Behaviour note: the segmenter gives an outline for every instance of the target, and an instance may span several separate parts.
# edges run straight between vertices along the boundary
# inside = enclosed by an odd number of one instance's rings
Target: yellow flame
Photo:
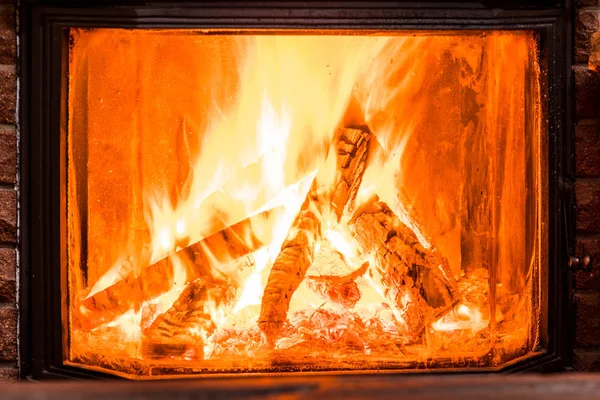
[[[203,135],[202,149],[192,172],[190,195],[175,208],[169,203],[167,194],[151,193],[148,221],[153,236],[152,261],[157,260],[176,250],[178,241],[185,237],[193,243],[212,233],[211,213],[206,211],[222,210],[227,214],[225,225],[230,225],[253,214],[284,188],[298,181],[313,171],[319,159],[314,152],[308,153],[311,146],[317,149],[330,139],[346,108],[359,75],[367,66],[364,61],[373,58],[389,39],[382,37],[366,37],[359,41],[351,37],[277,36],[254,36],[239,38],[246,59],[240,72],[243,84],[232,111],[216,110],[212,126]],[[220,191],[225,195],[219,197],[210,195]]]
[[[149,212],[146,218],[152,235],[151,264],[170,254],[176,275],[171,290],[150,302],[165,312],[181,293],[185,279],[184,261],[174,254],[180,241],[194,243],[222,228],[280,205],[286,206],[283,216],[254,221],[252,231],[260,238],[262,232],[270,229],[271,244],[253,253],[253,270],[241,278],[233,265],[220,265],[208,248],[200,244],[220,275],[229,276],[239,285],[237,299],[232,309],[233,314],[259,304],[269,268],[279,253],[280,248],[317,172],[322,184],[333,181],[336,172],[335,157],[327,156],[333,135],[340,123],[351,100],[356,99],[363,107],[364,120],[374,129],[383,153],[370,163],[357,198],[359,204],[375,192],[409,225],[412,221],[397,200],[396,185],[403,150],[414,123],[414,109],[404,111],[400,124],[380,124],[378,118],[401,91],[414,91],[424,74],[414,75],[422,65],[410,58],[397,56],[415,49],[430,38],[350,37],[326,36],[254,36],[240,38],[241,53],[245,55],[240,72],[242,84],[235,103],[229,111],[216,108],[208,130],[202,134],[202,148],[191,173],[189,195],[173,206],[167,193],[154,192],[148,195]],[[357,268],[360,264],[357,248],[346,228],[333,225],[334,217],[323,216],[326,228],[325,237],[334,248],[346,257],[349,267]],[[302,285],[292,299],[291,310],[319,306],[319,301],[306,285]],[[387,304],[381,285],[367,277],[360,281],[362,292],[377,304]],[[228,320],[223,308],[213,299],[206,302],[206,311],[218,327]],[[123,277],[123,268],[115,266],[96,283],[94,293]],[[390,304],[395,321],[403,322],[400,309]],[[213,217],[216,211],[221,216],[220,225],[215,225]],[[394,75],[399,70],[406,70],[399,82]],[[391,58],[393,69],[388,62],[369,62]]]
[[[235,321],[247,328],[256,320],[267,276],[314,179],[319,178],[321,184],[332,183],[336,174],[335,156],[330,149],[335,130],[348,118],[368,125],[374,133],[374,141],[378,148],[372,153],[356,200],[359,205],[376,193],[416,235],[426,249],[431,245],[406,204],[400,200],[399,190],[406,176],[419,172],[401,169],[408,141],[431,102],[431,96],[417,96],[428,78],[424,71],[430,70],[431,57],[410,57],[424,47],[432,52],[447,49],[449,40],[434,37],[318,36],[239,36],[239,44],[245,59],[239,72],[242,84],[231,108],[222,110],[218,105],[209,116],[211,123],[206,132],[197,132],[202,139],[199,154],[193,165],[185,196],[173,204],[167,189],[148,194],[146,219],[151,233],[151,264],[168,256],[174,269],[174,278],[169,291],[142,306],[154,305],[161,312],[166,312],[181,294],[187,278],[185,260],[175,253],[181,243],[195,243],[224,228],[282,205],[284,212],[275,216],[266,216],[252,220],[252,232],[258,239],[269,238],[268,244],[252,253],[250,271],[240,271],[237,264],[219,261],[205,243],[200,244],[215,271],[237,289],[235,301],[228,305],[210,292],[203,311],[212,319],[217,331]],[[371,266],[368,273],[356,280],[361,296],[353,310],[367,320],[376,315],[386,331],[397,334],[407,327],[403,311],[413,300],[407,292],[402,295],[400,304],[395,303],[397,289],[383,287],[382,272]],[[375,265],[372,255],[360,254],[344,219],[340,226],[332,215],[322,215],[326,240],[315,245],[315,254],[329,247],[343,255],[349,269],[355,269],[366,260]],[[435,331],[482,330],[487,324],[478,308],[462,304],[432,325]],[[304,280],[291,299],[290,312],[342,307],[320,298]],[[141,311],[130,310],[105,326],[121,328],[126,338],[138,338],[141,331]],[[95,283],[88,297],[123,278],[131,268],[126,261],[120,261]],[[451,56],[463,59],[472,69],[478,61],[478,50],[455,45]],[[208,332],[194,326],[189,332],[203,339],[205,358],[210,358],[215,344]],[[346,115],[352,101],[361,105],[357,115]],[[290,339],[285,337],[278,347],[290,346]],[[343,330],[348,327],[341,322],[334,329]]]

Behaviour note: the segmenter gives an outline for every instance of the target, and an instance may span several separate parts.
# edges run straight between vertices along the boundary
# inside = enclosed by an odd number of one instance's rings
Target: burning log
[[[351,212],[354,205],[354,200],[360,186],[364,172],[366,168],[372,135],[367,126],[356,128],[348,128],[344,129],[339,132],[337,160],[338,179],[331,201],[339,222],[342,215],[345,211]]]
[[[259,327],[265,334],[269,342],[274,340],[285,322],[291,297],[302,281],[307,270],[313,262],[314,252],[314,245],[321,236],[321,222],[320,217],[327,202],[321,200],[317,188],[314,183],[304,202],[298,215],[293,223],[288,239],[283,243],[281,250],[272,267],[264,292],[261,304],[261,311],[259,319]]]
[[[309,287],[329,300],[333,302],[341,305],[346,308],[352,308],[360,299],[361,293],[355,280],[365,274],[369,266],[369,262],[365,262],[355,271],[343,276],[331,275],[311,276],[307,276]]]
[[[372,254],[375,258],[374,276],[384,290],[386,297],[395,304],[402,313],[410,336],[417,337],[423,328],[453,308],[459,299],[457,283],[450,274],[446,259],[442,257],[438,253],[425,248],[421,245],[413,231],[405,225],[400,220],[384,202],[379,201],[378,196],[373,196],[370,200],[357,209],[350,222],[350,228],[362,251]]]
[[[360,289],[355,281],[350,281],[342,283],[330,283],[322,281],[308,281],[308,286],[316,292],[328,300],[349,309],[353,308],[360,299],[361,295]]]
[[[322,236],[321,218],[326,207],[331,205],[339,221],[343,213],[352,205],[362,179],[366,164],[371,134],[367,127],[341,129],[337,135],[338,139],[337,166],[338,176],[333,187],[318,188],[318,175],[313,183],[283,245],[272,267],[263,295],[258,325],[269,342],[274,342],[286,319],[291,297],[302,281],[308,269],[314,261],[314,245]]]
[[[82,303],[78,320],[84,330],[88,330],[105,323],[109,322],[131,309],[139,309],[143,302],[154,298],[170,290],[174,269],[171,258],[167,257],[143,269],[141,275],[131,273],[122,280],[84,300]],[[175,253],[183,259],[189,260],[194,264],[195,270],[187,271],[186,284],[201,276],[210,276],[211,265],[217,263],[225,263],[229,261],[246,255],[262,247],[263,243],[254,236],[245,234],[251,231],[251,227],[255,218],[266,218],[270,214],[280,209],[276,208],[256,215],[220,231]],[[207,250],[211,250],[210,257]]]
[[[202,359],[204,354],[204,342],[215,330],[217,326],[210,313],[210,307],[216,308],[222,303],[231,301],[235,294],[232,286],[223,282],[218,284],[213,281],[209,281],[203,278],[198,278],[188,285],[168,311],[158,316],[149,327],[143,332],[142,349],[142,356],[153,359],[187,355],[191,357]]]
[[[360,268],[346,275],[341,276],[335,275],[322,275],[318,276],[308,275],[307,278],[314,281],[326,283],[331,285],[335,285],[347,283],[353,281],[362,276],[366,273],[369,267],[369,262],[367,261],[362,264]]]

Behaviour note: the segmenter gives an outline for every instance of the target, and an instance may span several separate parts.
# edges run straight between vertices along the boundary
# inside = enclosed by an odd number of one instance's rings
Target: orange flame
[[[495,176],[477,183],[485,189],[506,185],[491,144],[504,134],[513,140],[508,145],[523,163],[525,145],[514,138],[522,138],[526,115],[513,104],[525,96],[526,69],[535,64],[530,33],[504,32],[421,35],[398,33],[249,35],[204,35],[196,32],[181,40],[175,32],[167,47],[159,33],[101,30],[75,31],[79,41],[87,37],[86,58],[104,40],[150,44],[148,53],[133,45],[141,59],[136,60],[143,88],[156,87],[142,67],[147,64],[168,76],[152,51],[174,58],[189,46],[215,52],[214,59],[205,57],[206,76],[188,83],[207,97],[199,109],[184,105],[183,120],[207,120],[193,125],[194,145],[187,156],[168,154],[155,168],[182,163],[190,173],[141,176],[133,185],[142,195],[140,210],[128,211],[147,225],[130,234],[131,240],[111,267],[94,268],[89,288],[77,295],[86,300],[162,261],[173,269],[166,289],[91,332],[117,331],[120,339],[138,343],[157,317],[173,307],[190,281],[205,273],[209,285],[223,284],[234,292],[233,300],[223,299],[222,292],[207,290],[201,312],[212,324],[191,326],[186,333],[201,342],[206,362],[237,351],[246,356],[265,350],[257,325],[263,293],[272,267],[314,180],[331,187],[337,178],[336,150],[332,146],[337,127],[367,125],[373,133],[373,144],[355,202],[359,206],[376,194],[417,238],[422,248],[447,255],[451,271],[441,270],[447,281],[461,275],[461,302],[445,315],[432,317],[425,330],[449,337],[457,331],[477,343],[481,332],[495,325],[497,315],[508,315],[506,307],[491,318],[488,286],[497,284],[490,278],[475,280],[476,272],[489,264],[479,252],[467,261],[465,214],[486,211],[481,221],[490,221],[496,198],[525,211],[523,189],[511,187],[501,193],[486,192],[480,196],[493,205],[467,204],[466,189],[444,181],[464,174],[469,162],[464,137],[485,137],[483,162]],[[341,343],[358,354],[371,354],[373,342],[385,343],[389,353],[409,345],[407,308],[418,301],[419,294],[383,286],[386,280],[373,254],[363,254],[349,227],[350,215],[344,215],[341,222],[327,211],[320,216],[324,234],[313,248],[316,260],[291,299],[283,334],[270,351],[310,348],[317,343]],[[228,247],[215,249],[206,244],[208,239],[243,221],[250,221],[250,227],[236,234],[246,253],[241,257]],[[497,217],[501,224],[486,231],[473,229],[480,236],[505,239],[517,225],[506,217],[506,206]],[[516,283],[505,273],[503,278],[516,293],[503,293],[522,305],[532,284],[521,271]],[[524,249],[501,244],[499,259],[517,263],[526,255]],[[100,207],[90,199],[91,225],[111,224],[96,216]],[[93,119],[103,108],[89,104],[90,132],[101,124]],[[353,302],[332,301],[343,289],[359,297]],[[514,65],[498,60],[510,47],[516,47]],[[352,279],[352,285],[340,278],[355,273],[368,261],[367,272]],[[114,259],[98,250],[90,265]],[[163,102],[148,109],[167,120]],[[324,281],[337,287],[319,291],[314,288]],[[489,97],[501,91],[510,94],[505,101]],[[511,77],[512,90],[505,90],[504,72]],[[109,192],[91,188],[91,199]],[[198,105],[183,95],[176,103]],[[184,360],[197,356],[188,348],[183,356]],[[81,317],[89,317],[89,310],[79,305]],[[507,169],[507,181],[520,172]],[[146,123],[145,130],[165,128]],[[205,266],[194,262],[200,252]],[[177,151],[191,144],[176,142]],[[152,95],[138,95],[146,102]]]

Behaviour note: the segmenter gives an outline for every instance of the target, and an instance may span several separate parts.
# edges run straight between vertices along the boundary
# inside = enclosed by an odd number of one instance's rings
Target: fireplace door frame
[[[574,147],[571,96],[571,68],[572,60],[571,31],[572,15],[570,2],[563,3],[543,0],[514,1],[510,0],[475,1],[450,4],[427,1],[407,3],[399,2],[265,2],[257,3],[198,2],[156,3],[152,1],[108,0],[91,2],[22,0],[20,10],[20,174],[21,190],[20,221],[20,363],[22,376],[35,379],[64,377],[79,378],[116,378],[111,375],[63,365],[63,352],[67,344],[62,334],[62,290],[67,289],[61,277],[61,263],[65,250],[65,215],[66,195],[60,192],[66,177],[65,146],[66,112],[62,104],[65,94],[60,82],[65,73],[65,27],[171,28],[388,29],[395,30],[418,29],[525,29],[538,31],[542,67],[547,73],[547,115],[548,229],[547,279],[541,290],[547,298],[547,319],[540,328],[549,346],[543,354],[500,368],[500,372],[537,371],[556,371],[569,364],[572,351],[571,274],[567,266],[573,249],[574,223],[573,180],[574,174]],[[461,372],[453,371],[423,370],[423,372]]]

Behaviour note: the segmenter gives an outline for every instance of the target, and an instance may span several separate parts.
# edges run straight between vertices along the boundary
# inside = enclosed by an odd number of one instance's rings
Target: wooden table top
[[[140,382],[114,381],[72,381],[33,383],[0,384],[0,399],[34,399],[38,400],[79,399],[103,400],[138,399],[152,400],[173,399],[183,400],[192,399],[303,399],[311,400],[324,399],[398,399],[408,400],[459,399],[463,400],[488,399],[596,399],[600,400],[600,374],[563,373],[554,375],[437,375],[423,376],[389,375],[306,376],[206,379]]]

